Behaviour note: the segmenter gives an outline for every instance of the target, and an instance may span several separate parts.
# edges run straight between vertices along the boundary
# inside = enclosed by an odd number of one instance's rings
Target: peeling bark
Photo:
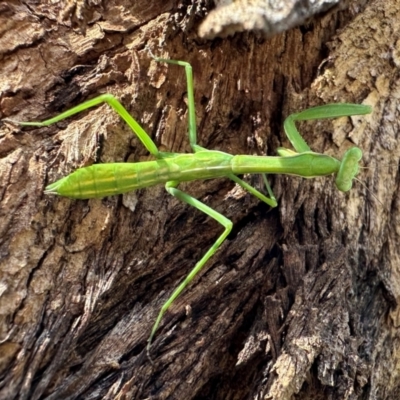
[[[0,399],[387,399],[398,399],[400,269],[398,171],[400,6],[394,1],[353,1],[349,10],[335,10],[268,40],[246,32],[228,40],[202,41],[197,34],[207,3],[112,0],[33,3],[10,1],[0,4],[0,117],[26,121],[44,120],[101,93],[114,93],[163,150],[188,152],[184,69],[155,62],[147,55],[146,44],[161,57],[185,60],[193,64],[199,145],[236,154],[273,154],[278,146],[290,147],[281,127],[286,115],[314,105],[335,102],[362,102],[374,106],[372,115],[303,124],[299,127],[313,150],[340,157],[349,146],[357,145],[365,152],[360,180],[347,195],[337,191],[332,178],[304,179],[282,175],[270,178],[280,205],[272,210],[225,179],[183,184],[182,188],[233,220],[234,232],[187,291],[176,301],[163,320],[151,352],[153,363],[146,357],[146,342],[160,306],[221,232],[220,225],[168,195],[162,186],[101,200],[78,201],[43,195],[44,186],[92,162],[141,161],[149,159],[146,150],[114,112],[104,105],[47,128],[22,129],[3,121],[0,128]],[[262,180],[255,176],[245,178],[262,191]]]

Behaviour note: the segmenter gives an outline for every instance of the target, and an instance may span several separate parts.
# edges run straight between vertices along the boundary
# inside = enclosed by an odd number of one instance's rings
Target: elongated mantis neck
[[[288,157],[252,156],[242,155],[234,156],[231,162],[232,172],[236,174],[254,173],[258,174],[262,173],[273,174],[286,174],[299,176],[307,178],[330,175],[338,172],[341,164],[339,160],[329,156],[316,153],[310,152],[290,156]]]

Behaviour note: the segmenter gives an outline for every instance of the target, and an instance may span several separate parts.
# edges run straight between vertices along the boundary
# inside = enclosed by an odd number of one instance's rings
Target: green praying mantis
[[[201,270],[223,243],[231,231],[233,224],[228,218],[190,195],[177,188],[180,183],[189,181],[224,177],[228,178],[271,207],[276,207],[277,203],[265,174],[288,174],[306,178],[325,176],[332,174],[336,175],[336,185],[339,190],[345,192],[351,189],[353,180],[358,173],[362,152],[358,147],[353,147],[346,151],[341,161],[333,157],[313,152],[296,129],[295,122],[310,120],[367,114],[371,112],[371,106],[345,103],[325,105],[311,108],[289,116],[284,123],[284,130],[295,151],[283,148],[278,149],[279,156],[264,156],[232,155],[224,152],[205,149],[197,144],[194,94],[192,68],[189,62],[153,57],[156,61],[174,64],[185,68],[187,87],[188,109],[188,128],[189,140],[193,153],[187,154],[160,152],[151,138],[115,97],[110,94],[104,94],[85,102],[43,122],[16,122],[24,126],[47,126],[102,103],[108,103],[130,127],[155,160],[135,163],[115,163],[97,164],[79,169],[44,188],[46,194],[54,194],[75,199],[101,198],[159,184],[165,184],[165,188],[171,195],[203,212],[221,224],[224,229],[222,233],[185,278],[176,288],[163,305],[152,327],[147,346],[148,352],[163,317],[167,310]],[[238,175],[249,173],[262,174],[268,197],[238,177]]]

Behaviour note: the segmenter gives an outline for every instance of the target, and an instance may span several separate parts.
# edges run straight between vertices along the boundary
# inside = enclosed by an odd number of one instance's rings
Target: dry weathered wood
[[[400,150],[398,143],[400,6],[393,1],[353,2],[350,10],[326,14],[304,26],[266,40],[245,33],[225,41],[201,42],[197,34],[203,8],[169,2],[111,1],[39,2],[28,7],[17,1],[0,4],[0,116],[39,121],[106,91],[115,94],[164,150],[188,151],[184,70],[152,62],[144,48],[147,44],[159,55],[190,61],[194,70],[200,145],[233,153],[272,154],[279,145],[289,145],[281,130],[283,118],[290,113],[316,104],[340,101],[367,102],[375,107],[371,116],[302,125],[307,140],[316,151],[339,155],[354,143],[363,149],[366,169],[359,176],[370,191],[358,183],[347,196],[336,191],[331,179],[304,180],[278,176],[271,180],[280,205],[272,211],[225,179],[182,185],[186,190],[234,220],[234,233],[201,275],[167,313],[152,349],[153,366],[145,355],[146,340],[161,304],[222,230],[215,222],[170,197],[161,186],[105,200],[75,201],[42,195],[45,185],[87,163],[147,159],[146,150],[106,105],[46,129],[20,129],[9,124],[0,125],[0,399],[247,399],[317,399],[398,399],[399,362],[398,299],[400,293],[398,169]],[[251,182],[262,187],[258,177],[250,177]]]
[[[199,33],[200,37],[211,39],[218,37],[225,37],[246,31],[255,31],[269,37],[285,31],[291,28],[304,23],[316,14],[326,11],[336,5],[346,8],[348,5],[348,0],[316,0],[312,1],[296,0],[219,0],[215,0],[216,7],[210,12],[202,23],[199,28]]]

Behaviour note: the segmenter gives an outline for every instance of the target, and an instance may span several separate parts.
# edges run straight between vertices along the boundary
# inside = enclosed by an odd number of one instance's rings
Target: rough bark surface
[[[200,41],[197,31],[209,3],[139,0],[77,1],[1,2],[0,6],[0,117],[26,121],[43,120],[101,93],[114,93],[163,150],[188,151],[184,70],[180,67],[156,63],[147,55],[146,44],[163,57],[189,61],[193,65],[199,145],[236,154],[273,154],[279,145],[290,146],[282,131],[282,119],[292,112],[318,104],[334,102],[362,102],[374,106],[372,115],[304,124],[300,128],[312,149],[339,157],[353,144],[363,149],[365,169],[348,195],[338,192],[331,177],[308,180],[283,175],[270,178],[280,205],[272,210],[225,179],[181,185],[186,190],[235,222],[233,233],[194,283],[176,302],[164,318],[151,351],[152,364],[146,356],[146,341],[161,304],[221,232],[219,224],[168,195],[162,186],[101,200],[79,201],[43,195],[45,185],[92,162],[137,161],[149,159],[146,150],[119,117],[105,105],[47,128],[29,129],[1,123],[0,134],[0,399],[398,399],[400,376],[400,275],[399,128],[400,4],[394,0],[354,1],[347,10],[332,10],[303,26],[266,40],[247,32],[226,40]],[[262,189],[262,180],[254,175],[245,179]]]
[[[216,8],[210,12],[202,23],[199,28],[199,36],[205,38],[212,39],[216,37],[225,37],[246,31],[254,31],[260,33],[267,37],[286,31],[295,26],[303,24],[314,15],[328,10],[339,3],[346,7],[347,0],[314,0],[310,1],[306,0],[227,0],[215,1]]]

